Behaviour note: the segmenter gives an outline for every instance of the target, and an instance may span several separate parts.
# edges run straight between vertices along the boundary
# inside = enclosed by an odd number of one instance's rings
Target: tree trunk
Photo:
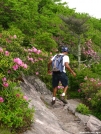
[[[81,57],[81,45],[80,38],[80,34],[78,37],[78,68],[80,69]]]

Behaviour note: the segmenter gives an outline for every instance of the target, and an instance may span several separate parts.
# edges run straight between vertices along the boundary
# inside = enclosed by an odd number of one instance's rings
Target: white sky
[[[67,2],[68,7],[71,8],[76,8],[75,11],[78,12],[83,13],[87,13],[91,16],[99,19],[101,18],[101,0],[60,0],[63,2]]]

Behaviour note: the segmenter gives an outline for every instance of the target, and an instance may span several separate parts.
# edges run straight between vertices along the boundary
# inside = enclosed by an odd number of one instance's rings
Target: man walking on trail
[[[65,104],[67,104],[67,101],[65,99],[66,92],[68,88],[68,76],[66,74],[66,69],[68,69],[73,76],[76,76],[75,72],[73,71],[69,65],[69,56],[67,55],[68,53],[68,48],[66,47],[62,47],[62,53],[55,55],[48,63],[48,74],[50,74],[51,72],[50,68],[52,64],[52,79],[53,92],[53,96],[51,104],[54,105],[56,100],[56,94],[58,89],[58,85],[60,81],[63,87],[64,87],[63,92],[61,95],[61,96],[60,100]],[[57,62],[60,57],[61,59],[58,64]],[[55,64],[55,68],[54,66]]]

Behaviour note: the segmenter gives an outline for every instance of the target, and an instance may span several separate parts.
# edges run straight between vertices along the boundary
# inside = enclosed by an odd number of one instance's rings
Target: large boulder
[[[24,92],[24,94],[28,96],[28,97],[30,101],[31,99],[29,107],[30,105],[30,107],[34,107],[35,108],[34,121],[33,121],[31,129],[26,131],[26,132],[23,133],[26,134],[71,134],[67,132],[66,132],[59,123],[58,118],[52,113],[50,109],[46,108],[48,107],[47,104],[44,103],[41,97],[42,93],[47,95],[51,94],[46,87],[44,83],[39,80],[35,77],[29,76],[31,77],[26,78],[22,78],[24,79],[24,82],[21,83],[21,87],[23,92]]]
[[[64,105],[58,98],[56,98],[56,102],[54,106],[51,105],[52,95],[52,94],[46,87],[45,83],[44,83],[36,76],[23,77],[23,81],[21,82],[21,86],[22,90],[27,97],[28,95],[29,100],[31,100],[29,104],[29,107],[33,107],[35,108],[35,112],[32,125],[30,130],[28,130],[23,134],[74,134],[96,132],[101,132],[101,121],[96,118],[93,116],[88,116],[80,114],[81,113],[76,112],[76,108],[79,103],[81,103],[81,100],[76,99],[72,99],[68,100],[68,104]]]
[[[95,133],[93,132],[97,133],[98,132],[100,134],[101,132],[101,121],[95,117],[91,115],[87,123],[87,128],[89,131]]]

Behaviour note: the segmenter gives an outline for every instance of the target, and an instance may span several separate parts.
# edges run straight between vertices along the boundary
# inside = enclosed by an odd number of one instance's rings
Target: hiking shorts
[[[60,80],[61,82],[63,87],[64,85],[64,87],[68,86],[68,77],[66,73],[62,72],[53,72],[52,77],[52,84],[53,88],[57,87],[59,83]]]

